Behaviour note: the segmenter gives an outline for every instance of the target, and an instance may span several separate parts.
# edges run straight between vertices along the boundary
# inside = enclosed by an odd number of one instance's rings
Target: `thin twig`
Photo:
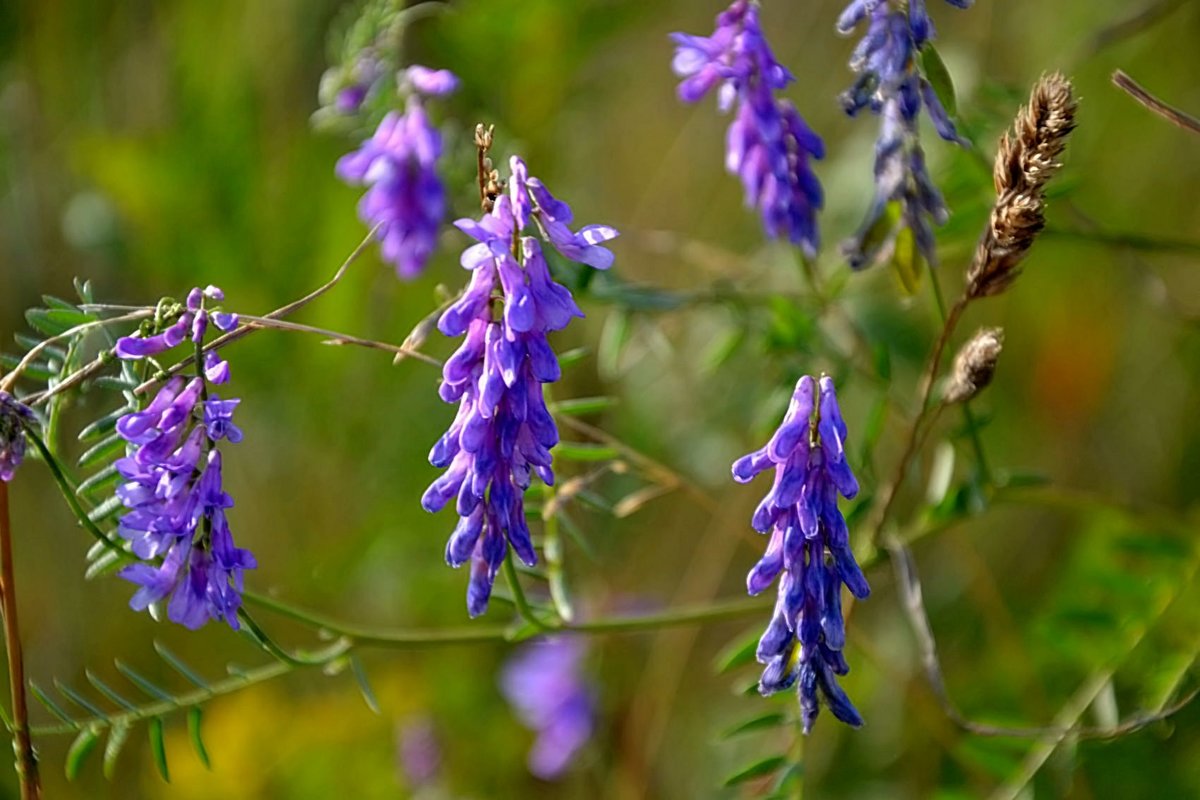
[[[111,324],[117,324],[135,321],[151,317],[154,313],[154,309],[140,308],[117,317],[92,321],[75,326],[64,332],[48,338],[40,342],[28,351],[19,363],[0,382],[0,391],[11,392],[11,388],[24,371],[45,349],[52,345],[69,339],[85,331]]]
[[[247,315],[240,315],[240,319],[247,321],[247,327],[265,328],[318,335],[326,338],[326,345],[351,345],[388,352],[396,355],[397,362],[406,358],[411,358],[439,368],[443,367],[441,361],[418,350],[374,340],[366,339],[347,334],[293,322],[265,317],[259,317]]]
[[[882,489],[866,525],[869,543],[874,546],[877,542],[916,452],[921,438],[922,427],[935,406],[930,406],[930,401],[944,352],[969,301],[964,294],[955,303],[946,315],[942,329],[935,343],[918,387],[918,412],[909,427],[905,447],[897,464],[895,473],[890,481]]]
[[[259,319],[277,320],[290,314],[322,296],[336,286],[342,279],[350,267],[370,245],[374,240],[377,232],[384,223],[378,223],[367,235],[345,260],[331,278],[324,284],[302,297],[270,312]],[[151,388],[190,366],[195,360],[197,356],[189,355],[171,367],[157,374],[141,384],[133,390],[135,394],[143,394]],[[211,341],[200,350],[201,354],[214,350],[239,339],[258,328],[252,324],[243,324]]]
[[[3,623],[12,705],[14,744],[17,758],[16,769],[19,778],[22,800],[36,800],[42,796],[37,761],[30,733],[24,669],[17,609],[7,482],[0,481],[0,602],[3,612]]]
[[[1195,134],[1200,134],[1200,119],[1189,114],[1166,103],[1149,92],[1122,70],[1116,70],[1112,77],[1113,83],[1146,108],[1162,117],[1176,126]]]
[[[912,553],[908,546],[893,534],[885,537],[884,543],[893,565],[904,612],[916,637],[926,678],[945,715],[959,728],[974,735],[989,737],[1026,738],[1064,737],[1068,734],[1084,739],[1110,739],[1131,733],[1168,718],[1183,709],[1200,694],[1200,688],[1193,690],[1172,704],[1157,711],[1137,714],[1116,725],[1099,727],[1080,727],[1074,724],[1066,725],[1027,727],[998,726],[970,720],[960,712],[949,696],[942,673],[936,642],[924,603],[921,584]],[[1109,672],[1105,677],[1105,681],[1112,676]]]

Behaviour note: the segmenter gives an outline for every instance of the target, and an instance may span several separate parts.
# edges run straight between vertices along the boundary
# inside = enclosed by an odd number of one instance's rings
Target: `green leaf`
[[[905,293],[911,296],[915,294],[919,288],[922,271],[923,260],[918,248],[915,235],[909,227],[902,227],[897,233],[891,263]]]
[[[79,468],[87,470],[108,459],[115,456],[119,453],[123,454],[126,441],[114,432],[91,447],[81,455],[78,461]]]
[[[114,665],[118,671],[141,690],[154,699],[170,702],[175,702],[174,698],[167,692],[154,684],[119,659],[114,659]]]
[[[200,707],[194,706],[188,710],[187,719],[187,725],[190,739],[199,759],[207,769],[211,769],[211,761],[201,735],[202,712]]]
[[[99,729],[93,726],[84,729],[80,732],[72,743],[67,753],[65,765],[65,773],[68,781],[73,781],[77,776],[84,762],[94,749],[99,739]]]
[[[73,311],[80,312],[76,305],[51,295],[43,294],[42,297],[43,302],[48,309],[59,309],[69,311]]]
[[[788,764],[788,760],[783,754],[762,759],[740,770],[727,778],[723,784],[727,787],[736,786],[753,780],[773,774]]]
[[[106,712],[67,685],[56,679],[54,682],[57,689],[63,696],[79,707],[98,719],[107,720],[108,716]]]
[[[601,376],[607,379],[613,378],[619,374],[623,352],[630,338],[632,327],[630,314],[618,308],[608,315],[601,331],[597,354],[598,370]]]
[[[560,369],[565,370],[581,362],[590,352],[587,347],[577,347],[562,353],[559,357],[559,361]]]
[[[98,542],[104,550],[98,556],[90,561],[85,571],[85,580],[92,580],[112,573],[129,560],[126,553],[117,551],[108,547],[102,542]]]
[[[132,390],[138,386],[139,382],[121,376],[107,375],[102,375],[91,380],[92,384],[102,388],[116,391],[125,392]]]
[[[88,668],[85,672],[85,676],[95,689],[115,704],[130,711],[135,710],[136,706],[118,693],[97,676]]]
[[[153,756],[160,775],[165,782],[170,782],[165,743],[163,720],[159,717],[154,717],[149,721],[148,732]]]
[[[1052,479],[1048,476],[1040,473],[1016,472],[1007,474],[1002,480],[1001,485],[1005,488],[1039,487],[1048,485],[1052,483]]]
[[[124,507],[120,498],[115,496],[109,498],[89,512],[87,516],[92,522],[98,525],[105,520],[110,518],[121,511]]]
[[[73,284],[77,294],[83,303],[87,304],[94,303],[91,279],[82,280],[78,277],[73,278]]]
[[[383,715],[377,699],[370,685],[363,665],[361,661],[357,656],[351,655],[349,659],[352,673],[359,687],[361,693],[366,704],[371,711],[378,715]]]
[[[128,737],[130,725],[122,720],[113,724],[110,728],[103,756],[103,773],[107,780],[112,780],[115,773],[117,759]]]
[[[601,412],[616,404],[615,398],[602,396],[561,400],[550,404],[550,412],[570,416],[584,416]]]
[[[164,661],[188,680],[200,688],[204,689],[208,688],[208,683],[197,673],[164,645],[155,640],[154,645],[155,650]]]
[[[717,674],[723,674],[754,662],[758,641],[761,634],[759,630],[753,629],[730,642],[714,659],[714,669]]]
[[[73,723],[74,721],[71,716],[38,685],[31,680],[29,683],[29,688],[36,699],[54,716],[66,723]]]
[[[584,443],[561,441],[553,449],[554,458],[584,462],[593,462],[611,460],[619,457],[619,451],[610,446],[593,443]]]
[[[891,364],[891,350],[885,342],[879,342],[872,347],[872,361],[876,372],[880,379],[886,382],[891,380],[892,373]]]
[[[103,489],[107,489],[117,482],[121,477],[114,463],[106,466],[80,483],[76,490],[76,494],[80,496],[90,496]]]
[[[781,772],[774,783],[773,791],[779,793],[797,781],[803,778],[805,770],[803,762],[796,762],[789,765],[787,769]],[[789,794],[788,799],[794,796]]]
[[[34,308],[26,311],[26,319],[30,326],[41,333],[50,336],[56,336],[64,333],[80,325],[93,321],[96,317],[73,309],[52,309]]]
[[[919,53],[919,60],[921,73],[933,88],[935,94],[947,113],[952,119],[957,113],[957,104],[956,95],[952,79],[948,70],[940,55],[932,43],[928,42],[921,49]]]
[[[746,341],[747,333],[745,326],[739,326],[728,329],[714,340],[706,349],[701,359],[702,369],[708,373],[713,373],[726,364],[736,355]]]
[[[58,370],[53,368],[47,362],[35,360],[23,368],[21,374],[26,378],[38,381],[47,381],[58,377]],[[0,365],[6,371],[12,371],[21,363],[22,357],[6,353],[0,355]]]
[[[99,438],[113,432],[118,420],[132,411],[128,406],[113,411],[89,424],[82,429],[77,437],[80,442],[84,442]]]
[[[740,735],[777,727],[788,725],[790,721],[787,715],[781,712],[771,712],[748,719],[729,728],[721,734],[721,739],[729,739]]]

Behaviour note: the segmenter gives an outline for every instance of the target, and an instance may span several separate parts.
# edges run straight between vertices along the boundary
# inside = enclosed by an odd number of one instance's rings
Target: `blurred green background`
[[[926,130],[926,150],[955,215],[941,233],[943,283],[953,292],[988,210],[993,146],[1039,73],[1059,68],[1075,79],[1082,108],[1045,234],[1013,291],[974,307],[962,331],[1003,324],[1008,339],[996,382],[979,403],[990,462],[998,475],[1046,476],[1056,486],[1015,494],[982,515],[971,489],[971,455],[949,413],[902,496],[898,518],[949,523],[915,548],[950,693],[967,715],[996,722],[1046,724],[1092,683],[1100,700],[1081,719],[1095,725],[1159,704],[1174,685],[1187,689],[1200,642],[1194,514],[1200,454],[1200,140],[1152,116],[1108,83],[1118,66],[1182,108],[1200,111],[1200,4],[1181,2],[982,0],[969,12],[930,2],[974,152],[956,152]],[[709,33],[721,3],[690,0],[462,0],[451,14],[417,23],[406,36],[411,60],[458,72],[464,89],[435,112],[452,126],[451,196],[459,215],[476,209],[467,131],[478,121],[497,123],[499,155],[517,151],[582,221],[615,224],[618,277],[677,290],[735,286],[746,302],[666,302],[670,310],[642,310],[622,288],[581,301],[589,316],[555,342],[591,350],[553,391],[556,397],[612,394],[619,404],[591,421],[691,480],[702,494],[673,491],[625,517],[576,508],[591,554],[569,541],[565,558],[577,604],[588,614],[738,596],[763,543],[750,533],[749,515],[766,487],[729,482],[728,463],[766,438],[799,371],[837,373],[852,440],[863,435],[882,394],[911,409],[916,374],[936,328],[927,284],[907,298],[887,267],[848,276],[834,245],[855,229],[870,197],[874,119],[846,120],[834,99],[852,80],[845,63],[856,40],[833,33],[842,2],[764,2],[764,24],[779,57],[799,78],[788,94],[827,141],[821,277],[891,358],[890,386],[846,371],[844,320],[815,313],[792,252],[765,242],[735,180],[722,171],[724,119],[709,102],[686,108],[675,100],[667,32]],[[0,11],[0,326],[6,348],[43,292],[70,297],[72,276],[90,277],[101,300],[139,304],[215,282],[235,309],[263,314],[323,282],[365,234],[354,210],[358,192],[336,181],[332,166],[355,138],[310,129],[329,34],[355,7],[335,0],[4,2]],[[712,658],[730,641],[766,624],[766,616],[702,628],[595,639],[589,666],[603,704],[596,737],[562,782],[536,782],[523,766],[530,739],[499,696],[494,675],[510,649],[496,645],[365,655],[384,714],[371,714],[348,675],[295,674],[206,706],[210,772],[191,754],[182,718],[168,720],[172,784],[161,783],[140,728],[107,782],[95,757],[73,785],[61,776],[68,738],[39,741],[48,798],[387,798],[411,796],[397,757],[399,731],[412,719],[432,719],[444,756],[439,797],[762,797],[762,785],[717,789],[730,771],[790,746],[790,728],[721,741],[720,733],[744,718],[795,703],[737,696],[754,672],[715,677]],[[424,456],[454,412],[436,398],[436,370],[369,351],[321,346],[317,339],[261,333],[229,350],[246,440],[225,456],[235,538],[259,556],[252,587],[346,619],[401,626],[463,624],[465,575],[441,564],[452,515],[425,515],[417,499],[436,473]],[[983,798],[1036,762],[1042,742],[968,738],[943,717],[926,683],[885,562],[868,573],[876,593],[854,612],[846,687],[869,723],[856,733],[824,715],[804,748],[809,798]],[[114,656],[175,686],[151,647],[156,638],[212,674],[264,660],[248,642],[215,625],[194,635],[129,611],[127,583],[81,579],[88,537],[72,523],[43,467],[30,464],[11,487],[28,673],[82,686],[85,666],[115,683]],[[1200,797],[1200,706],[1167,721],[1120,740],[1050,746],[1025,797]],[[462,235],[447,229],[442,251],[421,281],[401,285],[372,248],[336,290],[301,313],[299,321],[398,343],[438,301],[437,285],[460,286]],[[854,461],[867,492],[893,469],[902,421],[886,414],[871,463]],[[926,484],[938,450],[954,453],[948,499]],[[267,619],[285,642],[312,643],[306,631]],[[610,501],[637,487],[616,477],[596,487]],[[77,425],[106,409],[86,396],[70,418]],[[488,619],[507,621],[511,609],[495,601]],[[452,348],[435,335],[426,348],[440,357]],[[0,790],[15,797],[11,770],[3,769]],[[566,463],[562,475],[584,474],[591,465]]]

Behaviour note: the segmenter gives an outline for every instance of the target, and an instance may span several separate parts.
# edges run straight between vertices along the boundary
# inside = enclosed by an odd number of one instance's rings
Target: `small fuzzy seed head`
[[[990,384],[994,376],[996,365],[1003,347],[1003,328],[982,328],[960,349],[955,359],[952,376],[945,393],[945,402],[950,403],[964,402],[972,399]]]
[[[1002,137],[995,164],[994,177],[997,200],[968,272],[967,291],[971,298],[999,295],[1010,286],[1019,274],[1021,264],[1045,224],[1046,184],[1062,166],[1061,159],[1069,135],[1074,128],[1077,105],[1071,82],[1057,72],[1040,78],[1032,91],[1029,104],[1018,111],[1013,130]]]

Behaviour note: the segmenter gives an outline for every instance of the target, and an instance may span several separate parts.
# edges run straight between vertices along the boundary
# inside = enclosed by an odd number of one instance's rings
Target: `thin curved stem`
[[[36,358],[49,347],[57,343],[68,340],[86,331],[112,324],[119,324],[153,317],[154,309],[139,308],[117,317],[91,321],[73,327],[61,333],[43,340],[29,350],[17,365],[0,382],[0,391],[10,392],[16,381]]]
[[[958,324],[970,300],[963,294],[944,316],[943,326],[935,342],[918,387],[918,410],[909,427],[906,442],[892,479],[883,487],[867,524],[870,544],[874,547],[877,542],[918,448],[921,430],[931,412],[930,401],[945,349]],[[939,289],[935,297],[942,298]],[[944,309],[944,303],[939,303],[939,307]]]

